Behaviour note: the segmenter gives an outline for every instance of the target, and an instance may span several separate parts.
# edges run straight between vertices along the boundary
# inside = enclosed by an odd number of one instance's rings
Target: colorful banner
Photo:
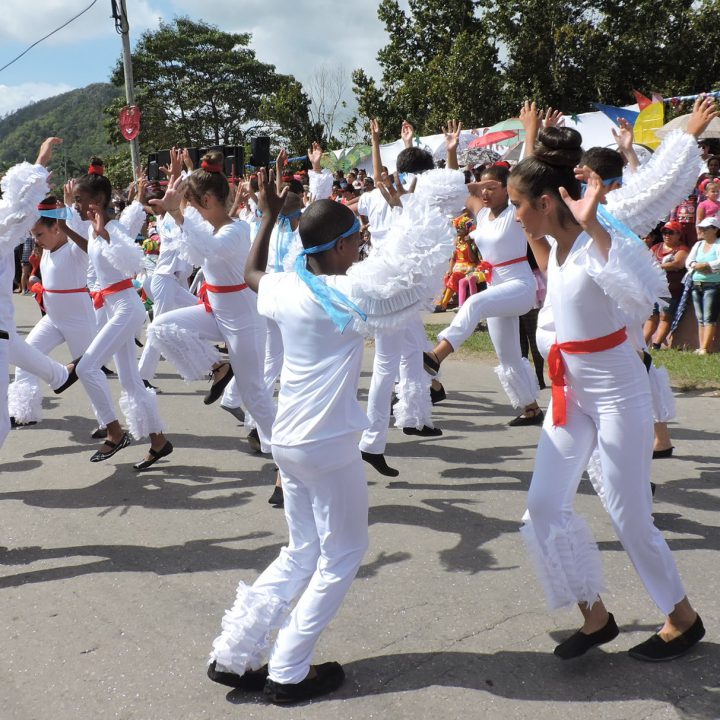
[[[663,126],[664,122],[664,107],[663,103],[652,103],[640,112],[633,128],[634,132],[635,142],[649,147],[655,150],[660,144],[661,140],[656,136],[655,131]]]

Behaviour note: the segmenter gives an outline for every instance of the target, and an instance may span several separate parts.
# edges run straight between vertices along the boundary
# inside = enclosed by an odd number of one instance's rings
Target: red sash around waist
[[[204,282],[199,289],[198,296],[200,299],[198,304],[203,303],[207,312],[212,312],[212,308],[209,301],[208,292],[217,293],[219,294],[226,293],[238,292],[248,288],[247,284],[232,285],[224,286],[212,285],[208,283]]]
[[[528,260],[527,256],[523,256],[506,261],[494,264],[492,264],[484,260],[482,260],[478,266],[478,269],[484,273],[487,282],[489,285],[492,281],[493,268],[501,267],[519,263]]]
[[[133,288],[133,282],[130,278],[125,280],[120,281],[98,291],[91,292],[91,296],[93,301],[93,305],[95,309],[100,309],[104,304],[104,297],[115,294],[124,290]]]
[[[43,311],[45,311],[43,300],[43,294],[46,293],[67,294],[72,293],[87,293],[89,288],[85,287],[72,289],[52,289],[46,288],[39,282],[37,282],[28,288],[33,293],[38,304]]]
[[[608,335],[593,339],[555,343],[551,346],[548,358],[548,371],[552,384],[553,426],[560,426],[565,425],[567,419],[565,389],[565,369],[562,352],[573,354],[588,354],[611,349],[623,343],[627,338],[626,328],[624,327]]]

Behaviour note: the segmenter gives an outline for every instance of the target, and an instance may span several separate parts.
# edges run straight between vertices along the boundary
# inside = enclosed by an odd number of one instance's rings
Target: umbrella
[[[521,121],[517,118],[509,118],[494,125],[487,130],[491,132],[503,130],[515,130],[517,135],[517,140],[515,138],[502,141],[499,144],[506,146],[514,145],[516,141],[522,141],[525,139],[525,131]]]
[[[509,148],[502,157],[502,160],[511,163],[515,163],[519,162],[522,151],[523,150],[524,142],[519,142]]]
[[[500,143],[505,140],[516,137],[518,133],[513,130],[500,130],[498,131],[490,132],[471,141],[468,146],[470,148],[479,148]]]
[[[500,155],[495,151],[485,148],[468,148],[458,154],[458,161],[461,167],[466,166],[470,166],[485,165],[493,163],[500,159]]]
[[[691,115],[687,114],[675,118],[667,123],[661,128],[655,131],[656,136],[663,138],[670,132],[675,129],[687,129],[688,122]],[[702,134],[701,138],[720,138],[720,118],[714,118]]]

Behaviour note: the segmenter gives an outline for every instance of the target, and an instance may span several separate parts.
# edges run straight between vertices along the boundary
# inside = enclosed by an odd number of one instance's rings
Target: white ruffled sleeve
[[[434,169],[423,173],[418,176],[414,195],[418,198],[437,208],[445,217],[453,217],[459,214],[465,206],[468,194],[464,173],[458,170],[448,169]]]
[[[119,272],[128,277],[133,277],[144,269],[144,254],[141,247],[127,233],[125,228],[117,222],[111,222],[106,225],[106,229],[110,238],[109,243],[102,238],[96,240],[101,255]],[[93,230],[92,235],[95,241],[95,234]]]
[[[648,162],[632,175],[624,176],[625,184],[621,188],[611,191],[607,197],[607,208],[613,215],[626,224],[641,238],[648,233],[682,201],[691,194],[701,170],[702,163],[696,137],[682,130],[676,130],[669,133]]]
[[[364,261],[354,264],[347,273],[352,289],[351,298],[368,316],[366,326],[371,329],[396,327],[403,324],[408,315],[425,308],[441,285],[448,261],[453,252],[455,237],[450,224],[440,211],[413,194],[405,200],[403,214],[396,216],[381,246]],[[356,324],[355,330],[363,331],[362,325]]]
[[[669,296],[666,274],[655,261],[645,245],[626,237],[611,229],[610,233],[612,242],[607,262],[594,242],[590,243],[586,258],[586,270],[590,276],[616,304],[629,321],[642,325],[652,312],[654,304]]]
[[[213,226],[203,218],[195,208],[189,207],[184,210],[184,220],[179,234],[173,236],[173,240],[177,245],[178,253],[180,257],[195,266],[200,266],[209,258],[225,257],[229,261],[236,262],[238,250],[235,240],[236,235],[231,233],[215,232]]]
[[[135,238],[140,232],[146,220],[146,213],[143,205],[139,201],[134,201],[124,208],[117,220],[123,226],[130,237]]]
[[[323,169],[319,174],[313,170],[308,170],[309,188],[310,197],[312,201],[329,198],[332,193],[333,181],[333,174],[327,169]]]
[[[41,165],[34,165],[26,162],[11,167],[2,179],[2,198],[0,202],[0,255],[4,255],[24,240],[39,216],[37,206],[49,192],[47,169]]]

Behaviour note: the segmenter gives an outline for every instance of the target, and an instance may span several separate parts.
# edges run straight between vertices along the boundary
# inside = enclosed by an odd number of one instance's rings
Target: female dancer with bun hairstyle
[[[592,647],[612,640],[620,631],[599,596],[604,589],[599,552],[587,524],[572,508],[580,476],[597,444],[605,489],[605,503],[614,527],[650,596],[668,617],[658,633],[629,651],[632,657],[652,662],[674,659],[696,644],[704,635],[703,623],[688,601],[668,545],[653,523],[651,512],[650,471],[653,430],[650,385],[644,365],[628,340],[626,326],[629,321],[639,324],[666,287],[663,275],[642,245],[628,238],[620,225],[609,222],[609,232],[598,219],[597,207],[605,189],[598,175],[589,172],[587,192],[581,199],[581,187],[573,172],[582,155],[580,134],[568,128],[542,129],[533,156],[522,161],[511,173],[508,190],[519,221],[531,238],[536,255],[548,257],[548,299],[554,310],[556,337],[549,354],[549,371],[553,385],[551,405],[541,433],[522,534],[535,560],[551,610],[577,604],[585,620],[582,628],[555,648],[555,654],[564,659],[578,657]]]
[[[137,368],[134,336],[144,323],[145,313],[142,303],[132,284],[132,278],[143,266],[143,253],[123,225],[107,216],[112,194],[111,184],[102,172],[102,164],[94,158],[87,173],[74,184],[76,208],[81,217],[90,219],[87,248],[100,290],[94,293],[94,307],[104,306],[109,318],[85,352],[77,367],[77,372],[89,393],[102,425],[107,426],[107,440],[91,458],[91,462],[104,461],[131,443],[128,433],[122,431],[105,379],[98,371],[109,356],[113,355],[123,391],[120,398],[120,405],[132,436],[137,439],[150,435],[151,445],[145,458],[132,467],[141,471],[172,452],[173,446],[164,436],[154,391],[145,388]]]
[[[264,323],[257,311],[257,297],[244,282],[244,266],[250,250],[250,231],[247,223],[233,220],[226,209],[230,186],[222,170],[222,153],[212,152],[205,155],[200,166],[184,182],[179,178],[170,184],[163,199],[150,201],[156,208],[172,217],[177,227],[165,237],[166,246],[178,248],[180,256],[195,265],[200,265],[204,274],[206,297],[205,303],[168,312],[153,322],[148,331],[148,341],[157,344],[164,356],[175,366],[186,381],[202,379],[212,370],[214,383],[204,402],[208,405],[218,399],[234,374],[233,369],[243,370],[235,376],[243,403],[256,422],[262,451],[268,452],[275,413],[270,393],[263,381]],[[222,341],[227,345],[230,363],[219,363],[220,355],[211,343]],[[185,197],[188,207],[180,209]]]

